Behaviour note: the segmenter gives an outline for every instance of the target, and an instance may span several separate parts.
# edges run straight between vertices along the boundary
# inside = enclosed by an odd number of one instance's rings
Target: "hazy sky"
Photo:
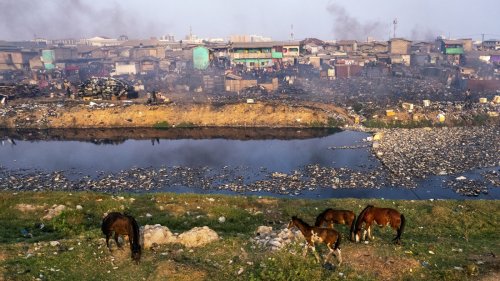
[[[496,38],[500,39],[500,0],[379,0],[218,0],[71,0],[0,0],[0,40],[22,40],[31,39],[35,36],[47,38],[79,38],[100,35],[112,37],[125,34],[132,38],[146,38],[171,33],[178,39],[182,39],[188,32],[191,25],[194,34],[202,38],[213,37],[227,38],[231,34],[257,34],[271,37],[277,40],[289,39],[292,23],[296,40],[314,36],[325,40],[338,39],[355,39],[362,40],[369,36],[386,41],[392,33],[394,18],[398,19],[396,36],[414,39],[431,39],[439,35],[455,38],[466,37],[481,39],[481,33],[485,33],[485,39]]]

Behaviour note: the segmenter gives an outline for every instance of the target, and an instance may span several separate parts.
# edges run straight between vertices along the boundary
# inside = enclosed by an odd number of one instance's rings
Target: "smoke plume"
[[[411,30],[410,35],[410,39],[416,41],[427,41],[427,42],[435,40],[437,38],[438,34],[439,34],[443,33],[429,28],[425,28],[418,25],[417,25]]]
[[[345,8],[335,3],[332,3],[327,6],[327,11],[333,16],[334,20],[333,32],[335,37],[338,39],[348,39],[365,40],[369,37],[379,38],[383,38],[385,34],[388,34],[388,25],[377,21],[361,23],[357,19],[353,17],[347,12]]]
[[[124,10],[118,1],[105,1],[106,6],[99,8],[84,0],[59,0],[43,1],[21,0],[0,0],[0,40],[23,40],[30,39],[35,36],[49,39],[76,38],[99,36],[105,36],[116,37],[122,34],[132,37],[145,37],[157,35],[164,33],[166,26],[148,19],[140,18],[135,11]]]

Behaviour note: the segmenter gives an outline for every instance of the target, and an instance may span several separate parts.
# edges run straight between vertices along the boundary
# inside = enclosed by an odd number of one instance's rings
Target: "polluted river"
[[[378,133],[383,138],[374,140],[374,133],[325,129],[262,129],[194,128],[159,130],[150,129],[66,130],[32,131],[6,130],[0,132],[0,190],[17,191],[45,191],[49,190],[119,192],[183,192],[307,198],[345,198],[430,199],[500,199],[500,140],[498,127],[480,127],[476,128],[441,128],[405,130],[401,129],[387,130]]]

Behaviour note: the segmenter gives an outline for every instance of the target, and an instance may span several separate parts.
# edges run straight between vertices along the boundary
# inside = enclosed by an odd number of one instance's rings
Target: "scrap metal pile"
[[[131,86],[124,81],[119,79],[109,77],[107,78],[102,78],[94,77],[79,85],[78,94],[79,97],[84,98],[89,97],[93,99],[101,99],[105,100],[118,99],[129,99],[138,97],[138,92]]]
[[[30,98],[37,97],[42,95],[42,93],[38,87],[38,86],[34,85],[24,84],[4,84],[0,83],[0,101],[4,96],[8,99],[23,98]]]

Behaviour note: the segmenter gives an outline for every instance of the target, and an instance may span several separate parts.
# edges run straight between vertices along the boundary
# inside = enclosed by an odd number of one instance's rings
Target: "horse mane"
[[[325,210],[316,217],[316,220],[314,226],[319,227],[327,212],[333,209],[330,208],[328,208]]]
[[[363,222],[363,219],[364,215],[368,209],[374,207],[373,205],[367,205],[363,210],[358,216],[356,222],[355,231],[358,230]]]
[[[292,220],[296,220],[297,221],[301,224],[308,228],[312,227],[307,223],[301,219],[296,216],[292,216]]]

